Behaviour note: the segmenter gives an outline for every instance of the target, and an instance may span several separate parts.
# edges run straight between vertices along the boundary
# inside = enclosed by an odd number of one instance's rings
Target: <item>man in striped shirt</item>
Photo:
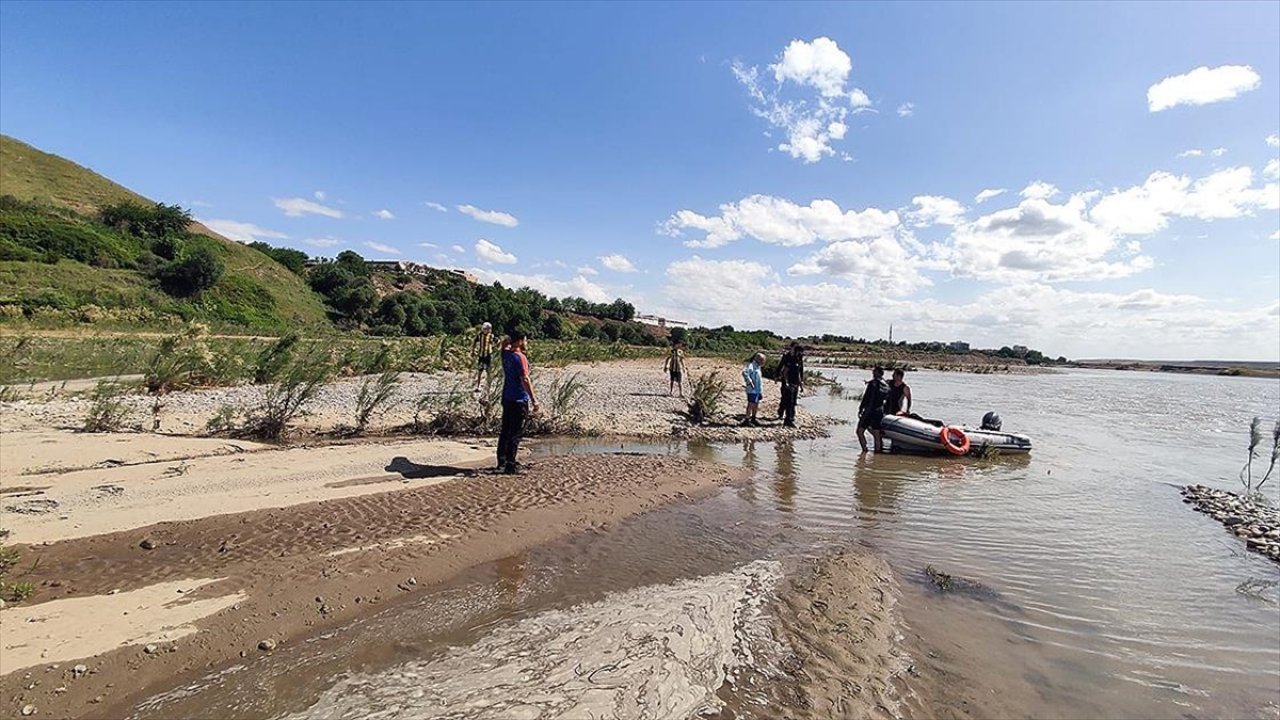
[[[473,340],[472,352],[476,359],[477,365],[477,375],[475,389],[477,393],[481,390],[482,381],[489,374],[493,350],[493,336],[491,323],[486,321],[482,325],[480,330]]]

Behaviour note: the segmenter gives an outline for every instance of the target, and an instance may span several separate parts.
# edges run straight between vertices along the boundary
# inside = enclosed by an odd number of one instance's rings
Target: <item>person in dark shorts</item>
[[[672,344],[672,348],[664,364],[664,370],[668,372],[669,380],[669,388],[668,395],[671,396],[673,389],[679,388],[680,398],[684,397],[683,390],[684,358],[683,348],[684,343],[677,341]]]
[[[502,401],[502,418],[497,453],[498,469],[505,474],[517,474],[520,469],[517,456],[525,421],[531,411],[537,411],[537,405],[529,375],[529,365],[525,352],[527,345],[527,335],[520,331],[513,331],[502,347],[502,359],[504,378]]]
[[[881,429],[881,420],[885,413],[885,406],[890,390],[888,383],[884,379],[884,369],[877,365],[873,370],[873,378],[867,382],[859,408],[859,421],[857,427],[857,433],[862,452],[867,452],[868,448],[865,435],[867,430],[871,431],[874,442],[874,451],[883,452],[883,441]]]
[[[803,387],[804,372],[803,349],[798,343],[792,343],[788,350],[781,358],[779,369],[781,385],[781,395],[779,413],[783,420],[786,427],[795,427],[795,415],[798,399]]]
[[[911,413],[912,399],[911,390],[904,380],[904,370],[900,368],[893,371],[889,392],[886,402],[885,413],[891,415],[905,415]]]
[[[486,321],[482,325],[480,330],[473,340],[472,352],[476,359],[477,374],[475,388],[475,392],[479,393],[483,380],[490,372],[493,349],[493,341],[492,324]]]

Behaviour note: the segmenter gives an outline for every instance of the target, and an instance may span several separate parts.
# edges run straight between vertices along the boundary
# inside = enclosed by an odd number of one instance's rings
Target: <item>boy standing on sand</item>
[[[497,452],[498,469],[505,474],[518,474],[520,470],[517,455],[525,421],[531,411],[538,410],[529,375],[529,365],[525,352],[527,345],[527,334],[518,330],[512,332],[508,341],[503,343],[502,358],[504,377],[502,400],[503,412]]]
[[[473,340],[472,352],[476,359],[477,367],[477,373],[475,389],[476,393],[480,391],[483,378],[487,376],[490,370],[493,350],[493,336],[491,323],[486,321],[482,325],[480,331]]]
[[[742,372],[747,399],[746,412],[742,426],[760,426],[757,417],[758,407],[763,395],[763,389],[762,366],[765,360],[763,353],[757,352],[745,366]]]
[[[664,363],[664,371],[669,372],[669,388],[668,395],[670,396],[673,388],[678,387],[681,399],[684,397],[682,379],[684,371],[683,350],[683,343],[678,341],[673,343],[671,351]]]

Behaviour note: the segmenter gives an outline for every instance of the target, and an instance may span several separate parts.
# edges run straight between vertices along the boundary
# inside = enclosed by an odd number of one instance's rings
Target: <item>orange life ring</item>
[[[944,426],[940,433],[940,439],[944,447],[953,454],[959,456],[967,454],[970,449],[970,440],[961,428],[954,426]],[[955,436],[958,436],[958,442],[953,442]]]

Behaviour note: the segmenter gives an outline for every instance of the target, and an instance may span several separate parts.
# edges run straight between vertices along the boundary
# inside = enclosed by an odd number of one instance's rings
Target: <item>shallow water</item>
[[[988,408],[1001,412],[1005,429],[1030,435],[1036,443],[1032,456],[981,460],[859,454],[852,424],[836,426],[831,438],[811,441],[702,445],[576,441],[541,444],[537,453],[613,450],[689,454],[751,467],[754,480],[694,505],[663,509],[595,535],[574,538],[477,570],[413,606],[370,618],[323,638],[153,700],[140,708],[139,716],[336,717],[381,713],[388,717],[483,715],[459,702],[483,700],[483,674],[475,671],[497,638],[538,658],[534,666],[504,665],[502,702],[518,702],[520,677],[535,700],[553,670],[579,650],[554,644],[574,618],[613,617],[576,641],[594,652],[636,653],[640,637],[612,631],[662,614],[692,597],[720,598],[723,608],[745,608],[761,589],[734,581],[756,560],[782,561],[784,568],[825,546],[862,543],[883,554],[902,580],[904,600],[899,607],[910,630],[923,636],[979,700],[976,713],[1053,717],[1175,717],[1274,716],[1280,693],[1280,598],[1274,586],[1253,596],[1236,590],[1245,580],[1279,581],[1280,570],[1181,501],[1176,485],[1196,482],[1233,487],[1253,414],[1272,422],[1280,405],[1280,381],[1099,371],[1018,377],[913,372],[910,378],[920,414],[973,425]],[[470,668],[448,707],[413,702],[411,680],[442,668]],[[935,594],[922,580],[925,565],[981,583],[991,590],[979,597]],[[718,682],[705,659],[751,656],[721,643],[665,674]],[[851,418],[857,404],[822,392],[803,401],[809,411]],[[676,624],[694,631],[733,615],[727,610]],[[737,714],[769,717],[766,710],[728,692]],[[519,708],[531,717],[556,715],[533,701]],[[845,384],[855,386],[861,373],[838,371]],[[1269,492],[1280,503],[1280,481]]]

